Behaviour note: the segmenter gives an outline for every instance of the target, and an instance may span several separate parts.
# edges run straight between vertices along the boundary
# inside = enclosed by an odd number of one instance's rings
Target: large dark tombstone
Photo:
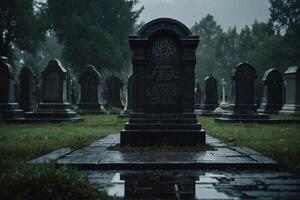
[[[133,54],[132,60],[133,68],[134,95],[133,110],[130,116],[129,123],[125,124],[125,129],[121,131],[121,145],[141,146],[162,145],[196,145],[205,143],[205,131],[201,129],[201,125],[197,121],[196,115],[194,112],[194,99],[195,79],[194,70],[196,62],[195,51],[198,45],[199,40],[199,36],[193,36],[190,30],[183,24],[175,20],[166,18],[160,18],[152,21],[143,26],[136,36],[130,36],[129,41]]]
[[[299,115],[300,113],[300,68],[297,66],[292,66],[294,67],[289,67],[285,73],[285,82],[286,80],[285,87],[285,103],[280,112],[281,113],[291,114],[295,114]]]
[[[195,93],[195,107],[193,108],[198,109],[200,109],[202,100],[201,97],[201,90],[199,82],[196,82]]]
[[[104,112],[102,105],[100,101],[100,82],[101,76],[94,66],[90,65],[89,64],[80,74],[79,80],[80,90],[80,101],[78,105],[78,108],[81,113],[85,113],[85,114],[89,113],[98,114],[103,114]]]
[[[256,71],[251,65],[246,62],[239,64],[232,69],[231,74],[231,79],[232,83],[231,88],[231,93],[230,108],[232,112],[228,113],[222,114],[221,118],[216,119],[216,121],[220,121],[243,122],[262,122],[269,119],[269,115],[265,114],[256,114],[255,89],[255,79],[257,78]]]
[[[107,92],[107,101],[106,105],[108,109],[115,108],[124,109],[124,106],[121,101],[121,96],[120,96],[122,88],[123,88],[123,84],[121,80],[117,77],[114,75],[113,75],[106,80]]]
[[[260,107],[259,112],[274,114],[279,112],[283,105],[283,79],[281,73],[277,70],[273,68],[266,71],[262,79],[263,91],[263,99]]]
[[[0,64],[0,117],[4,120],[12,120],[20,118],[23,118],[24,113],[23,110],[19,109],[19,105],[16,101],[16,91],[15,93],[16,85],[15,74],[14,70],[10,64],[8,63],[8,59],[5,57],[1,57]]]
[[[67,70],[61,65],[60,61],[55,59],[50,61],[46,68],[41,75],[42,80],[41,91],[41,99],[36,112],[29,112],[25,114],[27,120],[44,122],[45,121],[53,122],[68,121],[74,121],[81,120],[74,111],[71,110],[71,106],[68,100],[67,91]]]
[[[24,111],[29,112],[27,111],[32,111],[34,106],[34,98],[35,80],[35,76],[32,71],[31,67],[27,67],[27,66],[21,69],[19,77],[20,86],[19,93],[19,102],[20,106]]]

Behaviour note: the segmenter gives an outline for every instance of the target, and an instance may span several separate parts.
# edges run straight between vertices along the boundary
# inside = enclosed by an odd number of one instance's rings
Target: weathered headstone
[[[35,76],[32,71],[31,67],[26,66],[21,69],[19,77],[19,82],[20,86],[19,93],[19,102],[20,106],[24,111],[28,112],[33,110],[34,102],[35,101],[34,98],[35,80]]]
[[[300,113],[300,68],[297,66],[292,66],[294,67],[289,67],[285,73],[285,103],[280,112],[280,113],[295,114],[299,115]]]
[[[114,75],[113,75],[106,80],[107,92],[107,98],[106,107],[110,109],[112,108],[116,108],[123,109],[124,107],[121,100],[121,91],[123,87],[123,83],[122,82],[119,78]]]
[[[231,79],[232,83],[231,88],[231,97],[230,108],[233,112],[222,114],[221,118],[216,119],[216,121],[228,121],[237,122],[235,121],[242,122],[262,122],[269,119],[269,115],[265,114],[256,114],[255,89],[255,79],[257,78],[256,71],[251,65],[246,62],[239,64],[232,69],[231,74]]]
[[[199,82],[196,82],[195,93],[195,109],[200,109],[201,105],[201,90]]]
[[[41,75],[42,80],[41,89],[41,98],[36,112],[29,112],[24,115],[28,120],[45,122],[44,121],[54,122],[67,121],[74,121],[81,120],[74,111],[70,110],[71,106],[68,100],[67,93],[67,70],[61,65],[60,61],[55,59],[50,61],[46,68]]]
[[[78,108],[81,113],[85,113],[102,114],[104,113],[100,99],[100,82],[101,76],[94,66],[90,65],[89,64],[80,74],[79,80],[80,90],[80,101],[78,105]]]
[[[193,36],[190,30],[183,24],[175,20],[166,18],[160,18],[152,21],[143,26],[136,36],[130,36],[129,41],[133,54],[132,60],[133,68],[134,91],[133,110],[130,116],[129,123],[125,124],[125,129],[121,131],[121,145],[141,146],[162,145],[196,145],[205,143],[205,131],[201,129],[201,125],[197,121],[196,115],[194,112],[194,104],[195,76],[194,71],[196,60],[195,51],[198,45],[199,40],[199,36]]]
[[[218,94],[217,85],[217,81],[210,73],[210,75],[206,77],[204,81],[205,85],[203,109],[205,111],[212,111],[216,108],[218,107]]]
[[[133,78],[132,74],[128,77],[127,88],[127,99],[126,103],[125,110],[120,113],[119,117],[128,117],[131,112],[132,112],[133,104]]]
[[[259,112],[268,113],[278,113],[281,108],[282,108],[283,104],[283,79],[281,73],[277,70],[273,68],[266,71],[262,79],[263,89],[263,99],[260,107]]]
[[[16,101],[16,91],[15,93],[16,85],[15,74],[14,70],[10,64],[8,63],[8,59],[5,57],[1,57],[0,64],[0,117],[4,120],[12,120],[20,118],[22,118],[24,113],[23,110],[19,109],[19,105]]]

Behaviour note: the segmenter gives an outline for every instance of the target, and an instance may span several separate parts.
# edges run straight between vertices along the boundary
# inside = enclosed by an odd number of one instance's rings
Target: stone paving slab
[[[207,134],[206,142],[214,148],[206,150],[199,150],[195,149],[190,151],[181,150],[176,148],[165,151],[148,150],[146,151],[123,151],[113,150],[110,147],[114,146],[120,142],[120,134],[113,134],[93,143],[89,146],[76,150],[66,152],[58,155],[55,151],[32,161],[30,161],[36,163],[49,161],[46,158],[51,157],[50,161],[54,159],[58,165],[66,165],[75,167],[81,170],[125,170],[148,169],[202,169],[219,169],[230,168],[245,169],[249,168],[254,169],[279,169],[277,162],[276,162],[248,148],[242,147],[237,147],[231,148],[219,140],[208,135]],[[62,149],[57,152],[64,152],[64,150]]]
[[[154,171],[141,170],[139,171],[86,171],[82,173],[87,176],[89,180],[99,191],[106,192],[108,195],[122,198],[143,199],[201,199],[205,200],[212,199],[275,199],[279,197],[285,197],[285,199],[300,199],[300,177],[289,173],[273,171],[239,171],[201,170],[194,170]]]

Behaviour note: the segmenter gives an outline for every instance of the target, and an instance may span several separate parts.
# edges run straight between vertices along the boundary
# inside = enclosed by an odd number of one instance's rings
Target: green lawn
[[[89,144],[109,134],[118,132],[123,128],[124,124],[127,119],[118,119],[116,115],[109,115],[95,116],[91,115],[84,117],[86,121],[78,123],[44,124],[27,124],[21,125],[0,123],[0,199],[30,199],[25,197],[28,194],[34,194],[35,198],[31,199],[39,199],[44,195],[51,196],[56,200],[60,196],[66,196],[66,199],[75,199],[71,197],[77,196],[80,199],[107,199],[108,197],[103,194],[97,192],[94,188],[89,185],[87,180],[81,179],[77,172],[71,169],[55,169],[54,164],[46,165],[29,165],[25,163],[29,160],[51,151],[63,147],[69,147],[78,148]],[[215,123],[213,118],[199,117],[200,122],[207,133],[228,143],[235,146],[247,146],[278,161],[288,170],[300,173],[300,125],[275,124],[273,125],[243,124],[235,123],[236,124]],[[58,188],[64,188],[68,191],[68,195],[62,190]],[[17,187],[19,192],[15,193]]]
[[[209,134],[224,141],[232,146],[246,146],[251,148],[277,161],[284,167],[288,170],[298,173],[300,173],[300,124],[274,124],[266,125],[260,124],[224,123],[215,123],[213,118],[199,117],[199,121],[207,132]],[[291,119],[295,119],[298,117],[292,116]],[[288,116],[284,116],[284,118],[289,118]]]

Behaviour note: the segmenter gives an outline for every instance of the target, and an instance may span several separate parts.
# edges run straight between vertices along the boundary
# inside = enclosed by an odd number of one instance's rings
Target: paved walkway
[[[135,151],[119,151],[119,148],[115,148],[119,142],[119,134],[113,134],[93,143],[89,146],[75,150],[68,148],[62,148],[31,161],[31,163],[47,163],[54,160],[59,165],[73,166],[81,170],[83,174],[87,175],[90,181],[98,190],[106,192],[112,196],[137,199],[252,199],[276,199],[279,197],[284,197],[284,199],[300,199],[300,177],[281,171],[278,163],[246,147],[230,147],[219,140],[207,135],[206,141],[209,146],[206,150],[194,148],[189,148],[181,147],[164,150],[164,148]]]

